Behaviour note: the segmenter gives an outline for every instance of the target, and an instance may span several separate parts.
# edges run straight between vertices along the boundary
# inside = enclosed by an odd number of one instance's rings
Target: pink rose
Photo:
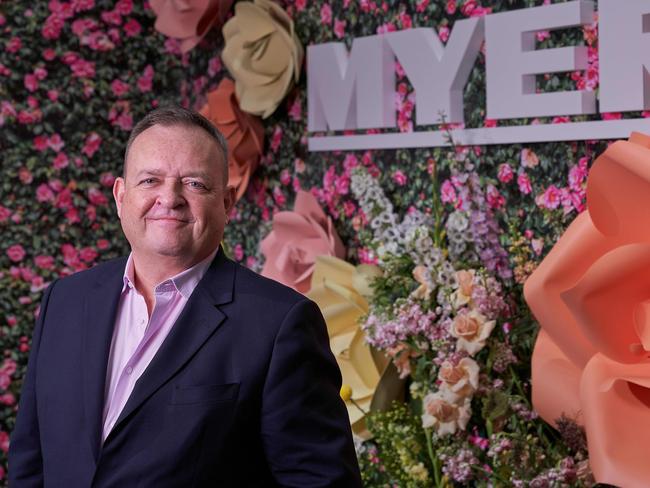
[[[8,433],[4,431],[0,431],[0,448],[3,452],[7,453],[9,448],[10,439]]]
[[[47,255],[39,255],[34,258],[34,262],[36,266],[42,269],[51,270],[54,268],[54,260],[53,256]]]
[[[27,90],[31,92],[33,92],[37,90],[39,86],[38,80],[36,76],[33,74],[28,74],[24,76],[24,85]]]
[[[345,249],[336,231],[330,218],[326,216],[319,206],[314,196],[301,190],[297,195],[293,211],[283,211],[276,213],[273,219],[273,228],[270,234],[265,237],[261,244],[261,251],[267,259],[261,275],[274,279],[303,293],[309,290],[316,257],[320,255],[333,256],[343,258],[345,254]]]
[[[14,262],[18,262],[22,261],[26,254],[25,249],[19,244],[14,244],[7,249],[6,253],[10,260]]]
[[[41,202],[41,203],[53,200],[55,195],[52,190],[47,184],[43,183],[37,187],[36,193],[36,197],[37,201]]]
[[[46,136],[40,135],[36,136],[33,140],[33,145],[36,150],[42,152],[48,149],[49,145],[48,139]]]
[[[90,202],[94,205],[99,206],[104,206],[108,204],[108,200],[102,191],[95,187],[91,187],[88,192],[88,198]]]
[[[528,176],[524,171],[517,176],[517,182],[519,189],[521,193],[526,195],[532,193],[532,188],[530,180]]]
[[[20,50],[22,46],[22,42],[20,38],[16,37],[12,37],[7,43],[5,47],[5,50],[10,53],[15,53]]]
[[[456,0],[447,0],[446,9],[446,11],[449,15],[453,15],[456,11],[457,7]]]
[[[514,178],[514,174],[512,169],[509,164],[504,163],[499,166],[498,171],[497,177],[501,183],[508,183]]]
[[[554,185],[550,185],[543,194],[539,196],[537,202],[539,206],[549,209],[557,209],[561,202],[561,191]]]
[[[48,145],[50,148],[56,152],[60,152],[61,150],[65,145],[64,141],[62,139],[59,134],[56,133],[54,134],[48,138]]]
[[[332,20],[332,11],[331,7],[328,3],[324,3],[321,7],[320,11],[321,23],[325,25],[327,25],[331,24]]]
[[[487,187],[486,195],[486,199],[489,206],[493,209],[499,209],[505,205],[505,199],[493,185],[489,184]]]
[[[402,171],[398,170],[393,173],[392,178],[398,186],[404,186],[407,182],[407,177]]]
[[[127,37],[134,37],[139,35],[141,31],[141,26],[136,19],[129,19],[129,20],[123,27],[125,33]]]
[[[53,165],[55,169],[62,169],[68,166],[69,164],[69,160],[66,154],[62,152],[57,154],[57,155],[53,161]]]
[[[86,138],[82,151],[87,157],[91,158],[97,151],[101,145],[102,139],[96,132],[90,132]]]
[[[79,256],[82,261],[89,263],[93,262],[96,258],[97,258],[98,254],[96,250],[90,247],[83,247],[79,252]]]
[[[526,148],[522,149],[520,157],[522,166],[528,168],[534,168],[539,164],[539,160],[537,156],[531,149]]]
[[[0,222],[6,222],[9,218],[11,215],[11,210],[1,205],[0,206]]]
[[[343,38],[345,34],[346,21],[344,20],[335,19],[334,24],[334,33],[337,38]]]
[[[54,40],[58,38],[64,25],[64,21],[62,17],[56,13],[52,13],[46,20],[41,30],[41,34],[45,39]]]
[[[457,195],[453,185],[450,180],[445,180],[441,187],[441,202],[446,203],[455,204],[457,200]]]
[[[128,15],[132,12],[133,8],[133,4],[132,0],[118,0],[115,6],[115,11],[124,16]]]

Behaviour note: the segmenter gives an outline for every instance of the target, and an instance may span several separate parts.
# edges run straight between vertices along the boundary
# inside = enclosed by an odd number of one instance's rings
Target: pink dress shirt
[[[138,379],[147,367],[164,341],[197,285],[205,273],[216,254],[216,249],[209,257],[192,267],[157,285],[154,290],[155,304],[149,317],[144,297],[134,287],[134,268],[132,254],[127,261],[124,274],[124,285],[121,292],[108,362],[103,417],[102,442],[106,439],[125,405]]]

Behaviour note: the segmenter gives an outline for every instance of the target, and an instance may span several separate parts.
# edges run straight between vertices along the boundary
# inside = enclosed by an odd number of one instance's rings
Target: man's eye
[[[198,189],[206,189],[206,187],[203,183],[196,181],[189,181],[188,184],[191,188]]]
[[[142,180],[141,179],[140,184],[142,184],[149,185],[154,183],[155,181],[155,179],[153,178],[146,178]]]

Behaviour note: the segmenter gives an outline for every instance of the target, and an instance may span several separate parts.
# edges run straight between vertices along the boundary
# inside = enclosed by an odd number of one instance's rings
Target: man
[[[227,186],[226,142],[206,119],[190,111],[172,107],[151,112],[134,128],[127,145],[123,177],[115,180],[114,195],[123,230],[132,250],[128,259],[117,259],[55,282],[44,293],[9,454],[10,487],[136,487],[361,486],[346,410],[338,395],[341,377],[329,348],[326,328],[315,304],[293,290],[261,277],[227,259],[219,247],[228,213],[234,203],[234,189]]]

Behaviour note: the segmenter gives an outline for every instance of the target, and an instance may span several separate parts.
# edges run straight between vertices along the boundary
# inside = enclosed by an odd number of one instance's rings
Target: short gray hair
[[[168,105],[154,109],[143,117],[133,128],[127,141],[124,158],[123,173],[125,177],[126,171],[127,159],[131,146],[136,138],[147,129],[156,125],[167,127],[174,126],[198,127],[204,130],[216,143],[223,158],[223,176],[224,186],[228,181],[228,155],[227,142],[225,138],[221,133],[207,118],[196,112],[177,105]]]

